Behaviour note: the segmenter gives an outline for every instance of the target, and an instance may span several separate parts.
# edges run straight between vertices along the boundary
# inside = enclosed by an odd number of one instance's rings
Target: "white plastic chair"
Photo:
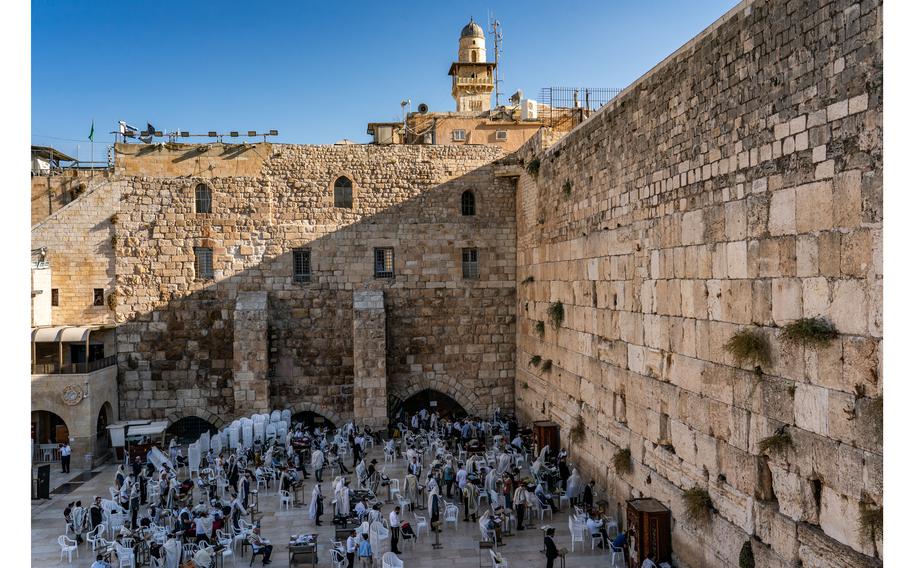
[[[394,463],[394,450],[386,449],[384,451],[384,463]]]
[[[508,563],[506,559],[491,549],[490,554],[492,561],[492,568],[508,568]]]
[[[404,566],[403,561],[398,558],[394,553],[390,552],[385,552],[382,557],[382,568],[403,568]]]
[[[599,541],[599,543],[603,544],[604,540],[603,532],[602,532],[595,535],[591,535],[591,549],[593,552]]]
[[[579,526],[570,519],[569,518],[568,524],[571,537],[571,541],[572,553],[574,550],[575,542],[580,542],[584,547],[584,534],[580,526]]]
[[[345,555],[340,551],[336,549],[332,549],[331,553],[332,555],[332,568],[347,568],[347,560]]]
[[[124,546],[115,542],[115,547],[120,568],[128,567],[132,568],[136,568],[135,559],[132,548]]]
[[[543,521],[545,513],[549,513],[551,522],[553,518],[553,511],[549,504],[545,504],[539,503],[537,509],[538,507],[539,517],[540,521]]]
[[[615,547],[611,541],[607,541],[610,547],[611,555],[611,567],[616,567],[616,559],[618,555],[622,565],[626,564],[625,563],[625,559],[624,552],[622,547]]]
[[[426,532],[428,532],[428,523],[426,517],[414,514],[415,521],[414,525],[415,533],[415,540],[419,538],[421,530],[422,528]]]
[[[379,522],[375,522],[370,525],[369,533],[370,531],[370,541],[374,549],[374,552],[378,555],[382,546],[382,542],[390,538],[390,530],[384,526]]]
[[[279,490],[278,494],[280,499],[279,509],[284,506],[286,510],[289,510],[292,498],[289,491],[283,490]]]
[[[105,529],[106,528],[104,524],[100,524],[93,530],[86,534],[86,538],[87,542],[91,545],[93,552],[98,548],[98,539],[103,537]]]
[[[400,480],[396,478],[392,478],[390,481],[390,496],[392,500],[396,499],[396,496],[401,494],[400,487]]]
[[[453,522],[457,531],[458,526],[459,508],[455,505],[447,505],[444,514],[444,525],[450,523],[448,522]]]
[[[78,545],[76,541],[64,535],[58,536],[58,543],[61,548],[60,560],[62,561],[64,554],[66,554],[68,558],[68,562],[72,563],[72,554],[75,550],[77,559],[78,559]]]

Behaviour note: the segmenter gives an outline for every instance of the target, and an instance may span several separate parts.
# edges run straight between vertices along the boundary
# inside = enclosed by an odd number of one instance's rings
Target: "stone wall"
[[[114,287],[114,236],[116,219],[114,215],[119,207],[121,182],[105,181],[90,188],[77,199],[59,209],[31,229],[32,249],[47,247],[47,260],[52,270],[51,287],[58,289],[58,306],[50,308],[53,325],[109,324],[114,321],[112,308],[117,300],[110,297]],[[94,306],[94,289],[103,289],[105,301],[103,306]]]
[[[69,203],[84,192],[99,184],[109,180],[111,174],[106,170],[91,171],[81,170],[66,170],[61,173],[53,175],[32,175],[31,180],[31,225],[36,225]]]
[[[491,147],[393,146],[311,146],[257,145],[255,152],[267,152],[258,175],[237,177],[141,177],[131,175],[141,151],[116,172],[126,179],[118,222],[117,277],[122,414],[131,418],[164,418],[171,410],[200,408],[227,419],[239,414],[234,372],[239,351],[246,343],[235,339],[235,308],[238,294],[264,291],[268,296],[268,390],[271,407],[302,409],[349,420],[354,410],[354,292],[379,289],[385,293],[387,388],[393,403],[424,387],[448,394],[468,409],[489,414],[497,406],[512,408],[514,377],[515,234],[513,181],[493,175],[502,151]],[[373,247],[394,246],[395,278],[374,278]],[[213,248],[215,280],[196,280],[193,247]],[[343,174],[353,181],[354,209],[334,208],[332,183]],[[293,248],[309,248],[313,273],[307,284],[293,281]],[[213,197],[212,214],[194,213],[194,189],[201,180],[209,184]],[[479,250],[480,274],[478,279],[462,278],[462,247]],[[461,192],[470,189],[476,194],[477,216],[460,215]],[[139,164],[140,173],[152,168]]]
[[[656,497],[673,510],[673,553],[681,566],[735,566],[743,543],[751,538],[759,566],[863,566],[880,564],[881,542],[858,531],[859,509],[882,504],[881,359],[882,307],[882,2],[814,2],[746,1],[652,70],[587,122],[544,151],[525,149],[524,163],[540,158],[539,176],[522,175],[516,205],[518,230],[516,405],[524,420],[550,418],[561,424],[565,435],[581,419],[585,434],[570,443],[572,456],[616,501],[639,495]],[[828,317],[841,335],[824,348],[783,347],[778,328],[801,317]],[[738,364],[723,346],[740,329],[755,329],[770,341],[771,362],[760,366]],[[683,491],[698,486],[708,490],[715,510],[707,521],[690,521],[685,514]],[[786,426],[793,447],[761,453],[758,443]],[[610,465],[613,454],[631,449],[632,472],[619,474]],[[548,312],[561,303],[565,320],[557,327]]]

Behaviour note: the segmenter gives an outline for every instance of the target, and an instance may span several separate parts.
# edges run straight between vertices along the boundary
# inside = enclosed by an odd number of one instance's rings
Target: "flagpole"
[[[94,175],[94,139],[93,141],[94,135],[94,120],[92,120],[91,153],[91,175],[90,175],[92,182]]]

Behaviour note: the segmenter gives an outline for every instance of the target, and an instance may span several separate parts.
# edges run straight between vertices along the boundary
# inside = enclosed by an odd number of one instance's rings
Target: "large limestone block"
[[[796,231],[802,233],[829,229],[832,225],[833,215],[832,186],[830,181],[823,181],[803,185],[796,188]]]
[[[786,188],[772,193],[769,210],[768,229],[772,236],[791,234],[796,233],[796,188]]]
[[[828,434],[828,419],[829,403],[828,399],[829,391],[824,388],[801,383],[796,385],[794,404],[795,423],[798,427],[824,436]]]
[[[795,521],[801,521],[818,524],[818,512],[811,483],[797,474],[788,470],[782,466],[770,461],[769,465],[772,475],[774,494],[777,499],[780,513]]]
[[[821,505],[819,517],[819,524],[824,533],[837,541],[849,546],[855,550],[869,556],[873,555],[873,547],[866,537],[858,532],[859,506],[859,501],[842,495],[823,485],[821,495]]]

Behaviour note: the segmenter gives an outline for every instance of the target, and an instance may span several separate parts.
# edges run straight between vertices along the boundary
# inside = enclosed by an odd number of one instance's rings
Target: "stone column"
[[[237,298],[234,316],[233,367],[234,410],[237,416],[247,416],[253,413],[262,413],[269,412],[268,351],[268,297],[266,292],[240,292]]]
[[[379,290],[354,291],[353,300],[354,305],[353,320],[354,390],[354,418],[359,426],[383,429],[388,426],[388,410],[386,360],[386,318],[383,292]]]

